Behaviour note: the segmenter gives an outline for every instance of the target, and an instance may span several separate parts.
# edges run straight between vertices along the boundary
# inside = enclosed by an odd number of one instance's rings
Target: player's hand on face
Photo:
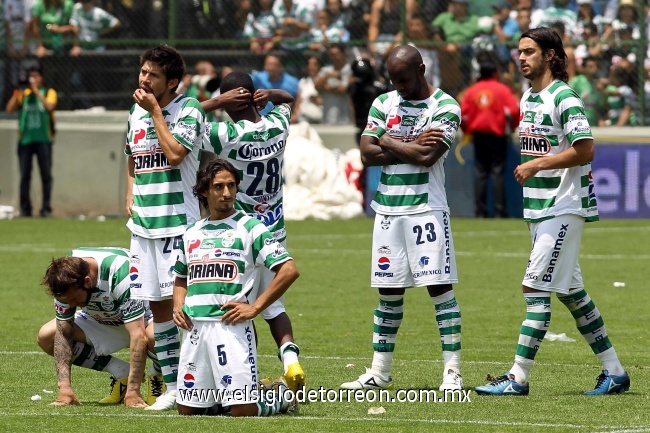
[[[416,140],[416,144],[423,146],[433,146],[441,144],[444,142],[444,133],[442,129],[438,128],[433,128],[422,132]]]
[[[56,401],[49,404],[55,406],[77,405],[81,405],[81,404],[74,392],[70,389],[68,390],[60,390]]]
[[[184,311],[180,308],[174,308],[173,313],[173,319],[176,325],[188,331],[189,331],[193,328],[193,324],[191,320]]]
[[[222,310],[229,310],[223,315],[222,320],[227,324],[233,324],[252,319],[257,316],[257,311],[252,305],[245,303],[228,302],[222,306]]]
[[[150,93],[147,93],[144,89],[139,88],[134,92],[133,97],[134,101],[144,109],[151,113],[157,104],[157,101],[154,95]]]

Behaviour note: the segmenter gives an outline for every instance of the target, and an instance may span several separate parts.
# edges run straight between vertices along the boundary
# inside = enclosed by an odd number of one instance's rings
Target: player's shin
[[[379,294],[380,303],[374,313],[373,344],[374,352],[371,370],[388,376],[390,373],[397,334],[403,318],[403,295],[385,295]]]
[[[528,376],[534,362],[534,359],[541,344],[550,325],[551,313],[550,294],[545,292],[537,292],[533,293],[524,293],[527,308],[526,317],[521,326],[514,364],[510,371],[514,376],[514,380],[521,385],[528,383]]]

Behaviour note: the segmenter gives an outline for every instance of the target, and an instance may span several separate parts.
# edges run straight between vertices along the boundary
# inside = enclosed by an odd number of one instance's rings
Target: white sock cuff
[[[434,304],[440,304],[451,300],[455,298],[455,294],[453,289],[452,289],[438,296],[432,296],[431,299],[433,300]]]

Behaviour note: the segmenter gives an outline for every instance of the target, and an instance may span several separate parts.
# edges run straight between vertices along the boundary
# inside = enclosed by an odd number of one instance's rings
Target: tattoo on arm
[[[70,378],[72,361],[73,333],[73,326],[71,322],[57,319],[56,324],[57,328],[54,339],[54,357],[57,374],[57,376],[59,387],[63,384],[70,385]]]

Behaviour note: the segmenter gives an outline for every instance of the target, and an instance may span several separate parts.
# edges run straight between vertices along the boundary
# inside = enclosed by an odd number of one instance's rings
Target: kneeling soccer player
[[[52,260],[42,281],[54,299],[56,318],[43,325],[38,334],[38,344],[48,354],[54,356],[57,373],[59,393],[54,405],[81,404],[72,389],[70,376],[72,364],[99,371],[107,371],[113,376],[111,394],[99,402],[105,404],[116,404],[122,402],[131,407],[147,407],[140,393],[140,386],[143,377],[149,343],[149,355],[155,363],[148,377],[149,391],[147,402],[151,404],[164,390],[157,358],[153,352],[153,331],[151,323],[151,312],[143,301],[130,299],[129,262],[129,251],[121,248],[77,248],[67,256]],[[110,355],[124,348],[130,348],[130,363]]]
[[[285,401],[281,398],[263,399],[259,394],[256,342],[252,319],[280,297],[299,276],[296,266],[284,247],[275,239],[262,222],[234,209],[235,199],[240,179],[238,171],[228,161],[217,159],[211,161],[199,172],[194,192],[203,206],[209,209],[210,216],[189,226],[184,236],[175,270],[175,276],[173,321],[183,330],[178,375],[179,379],[177,401],[179,413],[183,415],[210,414],[210,408],[218,404],[229,407],[232,416],[267,416],[295,409],[295,398]],[[268,288],[256,298],[259,274],[264,267],[277,273]],[[276,388],[284,397],[287,383],[280,382]]]

